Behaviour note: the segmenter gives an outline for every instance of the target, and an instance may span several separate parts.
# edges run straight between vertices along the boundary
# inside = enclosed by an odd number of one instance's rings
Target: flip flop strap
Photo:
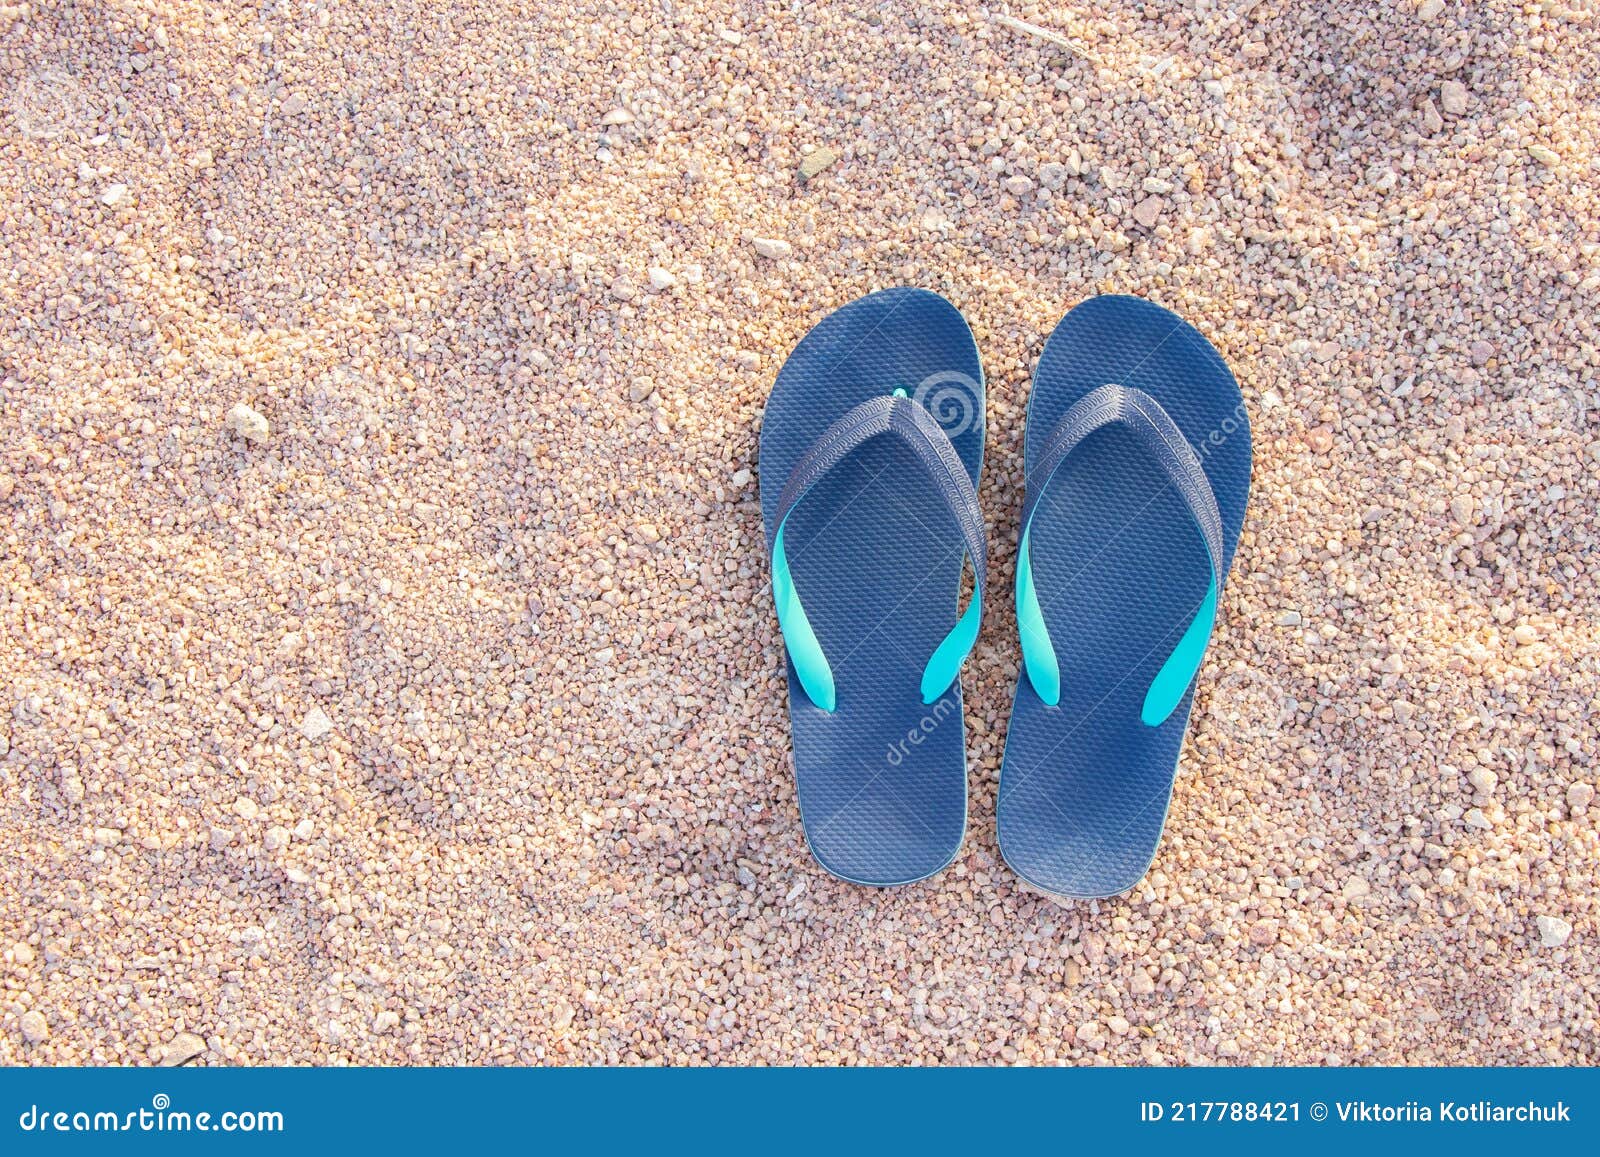
[[[1109,383],[1089,392],[1069,409],[1048,437],[1036,468],[1030,470],[1017,572],[1017,609],[1025,670],[1035,691],[1047,705],[1056,706],[1061,696],[1059,663],[1044,619],[1033,577],[1029,547],[1032,517],[1055,472],[1089,435],[1112,424],[1129,432],[1155,460],[1192,515],[1207,550],[1211,572],[1209,590],[1185,632],[1147,690],[1140,719],[1152,727],[1164,722],[1182,699],[1200,663],[1214,621],[1218,591],[1225,570],[1222,523],[1215,496],[1198,455],[1159,402],[1142,390]]]
[[[811,488],[866,441],[884,434],[895,436],[913,450],[927,472],[934,491],[960,527],[965,557],[971,560],[975,579],[974,596],[958,621],[927,662],[920,686],[924,704],[932,704],[949,688],[976,639],[986,585],[986,541],[983,520],[971,478],[948,436],[920,402],[899,396],[883,396],[864,401],[831,425],[799,461],[786,480],[777,505],[772,542],[774,600],[784,641],[805,693],[814,705],[829,713],[836,708],[836,691],[833,672],[812,629],[791,576],[784,544],[786,519]]]

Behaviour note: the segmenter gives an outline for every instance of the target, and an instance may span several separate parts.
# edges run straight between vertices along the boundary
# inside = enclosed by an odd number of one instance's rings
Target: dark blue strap
[[[1158,465],[1187,506],[1204,541],[1211,567],[1211,587],[1194,620],[1148,690],[1142,716],[1147,724],[1159,725],[1181,699],[1198,665],[1211,629],[1224,563],[1222,522],[1213,491],[1197,454],[1159,402],[1141,390],[1109,383],[1090,392],[1073,405],[1050,433],[1037,462],[1030,470],[1017,572],[1017,609],[1025,668],[1036,693],[1050,706],[1060,702],[1059,664],[1045,623],[1034,583],[1029,552],[1031,523],[1035,510],[1054,473],[1089,435],[1112,424],[1130,433]]]
[[[816,441],[791,472],[780,495],[772,524],[772,540],[774,597],[785,642],[808,697],[823,710],[833,711],[836,697],[832,673],[806,617],[791,578],[783,542],[784,525],[790,513],[812,487],[868,440],[887,434],[896,437],[915,452],[941,500],[956,522],[975,575],[975,594],[967,610],[930,659],[924,673],[921,689],[925,703],[931,703],[948,689],[975,640],[986,586],[986,540],[981,512],[970,476],[947,435],[919,401],[898,396],[880,396],[863,402],[832,424]]]

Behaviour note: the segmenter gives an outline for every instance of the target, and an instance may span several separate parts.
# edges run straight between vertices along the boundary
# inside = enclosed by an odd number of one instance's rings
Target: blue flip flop
[[[1196,679],[1244,518],[1251,471],[1250,429],[1240,390],[1222,358],[1198,331],[1172,313],[1138,297],[1102,296],[1077,305],[1058,325],[1040,356],[1029,404],[1025,442],[1026,495],[1017,568],[1017,614],[1025,669],[1016,690],[1000,783],[998,829],[1003,858],[1025,881],[1052,894],[1083,898],[1113,896],[1134,886],[1152,863],[1168,809]]]
[[[849,882],[882,886],[914,882],[943,869],[959,851],[966,820],[966,763],[959,668],[977,635],[985,586],[985,529],[975,492],[984,442],[984,389],[976,345],[960,312],[937,293],[898,287],[869,295],[829,314],[800,341],[777,376],[763,419],[760,442],[761,498],[778,620],[785,644],[797,792],[808,845],[822,867]],[[964,561],[972,559],[975,590],[964,613],[959,607]]]

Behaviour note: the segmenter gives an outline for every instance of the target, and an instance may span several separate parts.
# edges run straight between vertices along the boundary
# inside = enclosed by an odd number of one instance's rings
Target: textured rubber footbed
[[[998,827],[1003,857],[1026,881],[1055,894],[1084,897],[1116,895],[1136,885],[1154,858],[1169,804],[1195,686],[1161,726],[1147,727],[1139,717],[1146,691],[1205,597],[1210,569],[1204,543],[1189,511],[1154,461],[1128,432],[1112,425],[1089,436],[1059,467],[1034,513],[1029,550],[1043,614],[1060,665],[1062,697],[1057,707],[1044,705],[1022,672],[1014,700],[999,790]],[[1141,389],[1157,400],[1199,454],[1222,516],[1225,569],[1231,563],[1247,504],[1251,459],[1249,430],[1238,385],[1219,355],[1197,331],[1165,309],[1138,298],[1111,296],[1087,300],[1063,318],[1041,354],[1030,396],[1024,466],[1031,472],[1056,424],[1079,398],[1108,382]]]
[[[793,581],[837,683],[837,709],[829,714],[810,704],[787,658],[795,770],[802,821],[812,853],[827,871],[853,882],[886,886],[921,879],[947,866],[960,847],[966,816],[965,745],[959,680],[933,705],[924,705],[919,688],[925,664],[958,619],[963,565],[962,536],[913,451],[890,435],[869,440],[814,487],[787,518],[785,545]],[[939,295],[916,289],[891,289],[855,301],[824,318],[796,347],[778,375],[763,418],[759,465],[763,516],[770,541],[780,492],[794,465],[833,422],[861,402],[900,389],[922,401],[947,432],[975,484],[982,461],[984,405],[981,370],[971,333],[959,312]]]

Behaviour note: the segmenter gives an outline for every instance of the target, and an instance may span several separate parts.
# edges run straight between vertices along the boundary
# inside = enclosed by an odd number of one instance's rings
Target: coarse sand
[[[0,671],[0,1061],[15,1063],[1595,1063],[1600,568],[1600,12],[1579,0],[1048,4],[632,2],[8,0],[0,8]],[[1253,501],[1198,698],[1165,839],[1149,876],[1125,899],[1060,904],[1024,888],[997,857],[993,802],[1018,654],[1009,593],[994,599],[965,677],[972,819],[958,863],[925,884],[877,892],[831,879],[807,855],[792,789],[783,672],[756,497],[758,418],[781,357],[831,307],[896,283],[944,292],[974,324],[989,381],[985,507],[996,591],[1012,582],[1028,374],[1061,313],[1098,291],[1141,293],[1191,318],[1237,370],[1256,435]]]

